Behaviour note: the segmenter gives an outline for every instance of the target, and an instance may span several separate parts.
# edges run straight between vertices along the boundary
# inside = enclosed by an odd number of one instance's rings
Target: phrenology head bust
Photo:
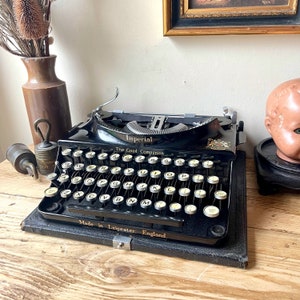
[[[277,156],[282,159],[289,162],[300,164],[300,79],[293,79],[281,84],[271,92],[267,100],[266,108],[265,125],[273,140],[277,148]]]

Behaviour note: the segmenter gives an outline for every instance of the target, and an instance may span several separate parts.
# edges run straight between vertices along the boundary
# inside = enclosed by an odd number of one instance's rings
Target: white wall
[[[73,124],[84,121],[90,110],[113,96],[115,87],[120,87],[119,101],[108,108],[132,111],[177,113],[190,112],[202,114],[221,114],[223,105],[230,106],[237,110],[239,119],[244,121],[248,139],[247,150],[250,157],[254,145],[268,136],[264,126],[264,118],[265,102],[268,95],[279,83],[300,76],[300,62],[299,58],[300,35],[266,35],[162,37],[162,1],[158,0],[77,0],[67,1],[60,0],[53,3],[52,14],[52,23],[55,42],[50,53],[58,55],[56,69],[58,77],[66,81],[71,109]],[[31,137],[24,104],[21,87],[26,80],[25,69],[19,58],[0,49],[0,160],[9,145],[15,142],[31,143]]]

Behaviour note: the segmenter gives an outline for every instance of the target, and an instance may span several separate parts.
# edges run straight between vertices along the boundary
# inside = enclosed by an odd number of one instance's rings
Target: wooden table
[[[139,252],[114,249],[110,247],[60,238],[51,237],[25,232],[20,229],[20,223],[38,204],[48,183],[45,179],[35,180],[30,177],[17,173],[6,160],[0,166],[0,299],[64,299],[185,299],[300,299],[300,202],[299,193],[282,193],[271,196],[260,196],[257,191],[254,164],[253,160],[247,160],[248,233],[249,263],[247,270]]]

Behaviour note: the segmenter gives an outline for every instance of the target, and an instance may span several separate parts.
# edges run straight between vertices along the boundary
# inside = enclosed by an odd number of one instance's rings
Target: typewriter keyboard
[[[140,149],[111,147],[77,144],[75,148],[73,145],[60,145],[54,172],[48,176],[51,181],[50,187],[45,190],[44,197],[39,206],[40,213],[46,218],[71,223],[75,223],[81,226],[92,226],[132,235],[137,234],[155,238],[160,238],[214,245],[225,238],[228,228],[229,209],[231,197],[230,189],[232,164],[235,160],[217,152],[206,151],[202,153]]]

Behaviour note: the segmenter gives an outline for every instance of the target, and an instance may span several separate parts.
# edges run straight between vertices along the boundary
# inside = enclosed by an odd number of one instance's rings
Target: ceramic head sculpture
[[[273,140],[277,148],[277,156],[282,159],[291,163],[295,163],[300,164],[300,79],[296,79],[290,80],[281,84],[271,92],[267,100],[266,108],[265,125]]]

